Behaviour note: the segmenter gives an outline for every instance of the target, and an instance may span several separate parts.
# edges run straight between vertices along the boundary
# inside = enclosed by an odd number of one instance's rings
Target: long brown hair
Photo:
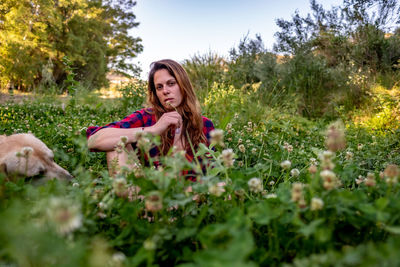
[[[181,137],[186,151],[190,150],[190,145],[185,134],[187,133],[194,148],[197,148],[200,143],[206,143],[207,140],[203,132],[203,123],[200,105],[188,76],[183,67],[178,63],[169,59],[166,59],[158,61],[152,63],[148,81],[148,101],[154,112],[157,120],[166,112],[168,112],[163,106],[157,96],[154,81],[154,76],[157,71],[163,69],[167,70],[170,75],[174,77],[178,84],[182,95],[182,102],[176,108],[178,112],[182,117],[183,125],[181,129],[182,133]],[[162,142],[161,152],[165,155],[169,150],[173,144],[171,128],[169,131],[165,132],[161,135],[161,144]]]

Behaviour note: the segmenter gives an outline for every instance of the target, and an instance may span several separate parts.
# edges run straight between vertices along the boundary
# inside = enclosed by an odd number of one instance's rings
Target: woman
[[[150,151],[150,156],[166,155],[173,145],[176,150],[182,150],[186,152],[186,156],[189,161],[193,160],[193,155],[188,138],[195,149],[197,148],[200,143],[209,144],[209,134],[214,128],[213,123],[207,118],[201,115],[200,105],[186,72],[180,64],[172,60],[166,59],[152,63],[148,81],[148,98],[149,108],[142,109],[137,111],[120,121],[111,123],[102,127],[89,127],[87,131],[88,145],[91,150],[102,151],[107,152],[107,160],[110,173],[112,173],[111,167],[111,163],[118,159],[118,166],[127,166],[127,152],[119,153],[115,150],[123,135],[128,137],[126,151],[131,152],[135,146],[137,133],[142,132],[160,136],[161,138],[161,144],[160,148],[155,148]]]

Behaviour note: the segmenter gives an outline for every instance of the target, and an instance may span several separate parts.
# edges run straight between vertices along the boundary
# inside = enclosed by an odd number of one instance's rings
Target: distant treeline
[[[89,87],[97,87],[106,84],[105,74],[109,68],[121,73],[133,73],[139,70],[128,61],[142,51],[141,39],[129,36],[128,30],[138,25],[132,10],[137,2],[130,0],[73,0],[69,1],[47,0],[1,0],[0,5],[0,87],[24,90],[30,90],[36,87],[43,87],[56,86],[62,90],[67,89],[66,80],[76,80]]]
[[[281,29],[275,35],[277,39],[273,51],[267,51],[260,36],[256,35],[254,39],[247,37],[243,38],[237,47],[231,49],[229,58],[225,59],[212,52],[202,55],[197,55],[183,62],[195,86],[204,94],[217,82],[232,85],[236,88],[253,88],[247,85],[259,83],[259,100],[268,105],[281,105],[286,102],[298,108],[298,112],[307,116],[318,116],[332,112],[339,107],[354,107],[361,103],[372,83],[380,83],[387,88],[400,87],[400,9],[398,1],[364,0],[344,0],[340,6],[326,10],[315,1],[310,1],[312,13],[303,18],[296,12],[289,21],[279,19],[275,21]]]

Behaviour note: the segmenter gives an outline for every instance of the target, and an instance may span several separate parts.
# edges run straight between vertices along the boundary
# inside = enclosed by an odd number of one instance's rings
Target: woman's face
[[[159,100],[165,109],[170,110],[175,110],[172,108],[180,105],[182,101],[182,96],[180,88],[175,78],[169,74],[169,73],[166,69],[162,69],[155,72],[154,77],[154,82],[157,96]],[[172,105],[173,107],[169,106]]]

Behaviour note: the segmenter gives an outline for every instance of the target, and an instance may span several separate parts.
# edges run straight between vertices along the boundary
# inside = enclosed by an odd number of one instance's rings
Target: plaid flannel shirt
[[[137,111],[130,115],[129,115],[120,121],[113,122],[101,127],[97,126],[91,126],[87,128],[86,134],[87,138],[94,134],[100,130],[106,128],[131,128],[148,127],[154,125],[156,122],[156,118],[151,108],[146,108]],[[211,120],[203,116],[202,115],[203,125],[203,132],[207,139],[207,147],[210,143],[210,131],[214,130],[214,126]],[[150,151],[150,157],[156,157],[160,155],[159,147],[153,147]],[[186,151],[186,157],[190,163],[194,157],[192,151]],[[133,148],[136,148],[136,144],[132,144]]]

